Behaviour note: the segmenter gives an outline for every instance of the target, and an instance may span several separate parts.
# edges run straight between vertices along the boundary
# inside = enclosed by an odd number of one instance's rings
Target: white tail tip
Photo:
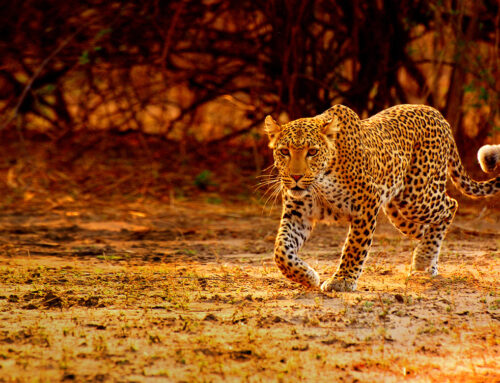
[[[479,163],[481,167],[484,172],[490,172],[494,171],[496,167],[500,164],[500,145],[485,145],[480,148],[477,155]]]

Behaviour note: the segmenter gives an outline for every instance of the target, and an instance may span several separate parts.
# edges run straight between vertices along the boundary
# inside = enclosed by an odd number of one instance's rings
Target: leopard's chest
[[[339,182],[332,178],[324,178],[317,186],[313,202],[314,210],[313,208],[314,218],[317,221],[328,222],[339,221],[352,215],[353,211],[354,202],[352,198],[351,188],[347,184]]]

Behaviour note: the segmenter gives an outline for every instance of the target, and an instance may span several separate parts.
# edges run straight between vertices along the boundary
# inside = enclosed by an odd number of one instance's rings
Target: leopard
[[[274,260],[281,273],[290,280],[310,289],[319,289],[324,292],[346,292],[355,291],[372,243],[379,213],[383,210],[389,221],[405,236],[418,241],[412,255],[410,275],[418,274],[433,276],[438,275],[438,260],[444,238],[458,208],[458,201],[447,194],[447,178],[465,195],[474,198],[491,196],[500,191],[500,175],[485,181],[475,181],[464,169],[450,125],[438,110],[427,105],[403,104],[388,108],[363,120],[349,107],[339,104],[314,117],[301,118],[280,125],[268,114],[263,124],[273,153],[275,173],[273,180],[282,198],[282,213],[274,247]],[[341,219],[347,220],[349,228],[336,271],[320,285],[319,273],[298,256],[299,251],[310,236],[315,225],[320,222],[331,223]],[[500,166],[500,145],[486,145],[477,152],[482,170],[492,173]]]

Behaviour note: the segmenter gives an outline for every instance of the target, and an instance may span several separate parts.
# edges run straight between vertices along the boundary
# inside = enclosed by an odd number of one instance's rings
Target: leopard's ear
[[[281,130],[281,126],[269,115],[265,118],[265,130],[268,135],[269,139],[269,146],[271,149],[274,148],[277,138]]]
[[[325,119],[324,125],[322,129],[322,133],[326,135],[328,139],[332,139],[335,137],[336,133],[340,131],[340,126],[338,116],[332,115]]]

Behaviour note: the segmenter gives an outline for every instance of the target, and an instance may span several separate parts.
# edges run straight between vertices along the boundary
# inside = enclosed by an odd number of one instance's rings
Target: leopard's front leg
[[[284,200],[283,212],[279,230],[276,238],[275,247],[275,261],[278,267],[285,276],[293,281],[301,284],[307,287],[318,287],[320,281],[318,273],[305,262],[299,258],[298,252],[309,236],[312,230],[313,224],[310,218],[304,201],[300,200]]]
[[[378,206],[367,210],[360,216],[352,219],[348,235],[342,251],[340,263],[338,268],[334,275],[325,281],[321,286],[321,291],[356,291],[357,281],[362,272],[364,262],[367,258],[368,252],[371,246],[376,223],[376,218],[379,210]]]

